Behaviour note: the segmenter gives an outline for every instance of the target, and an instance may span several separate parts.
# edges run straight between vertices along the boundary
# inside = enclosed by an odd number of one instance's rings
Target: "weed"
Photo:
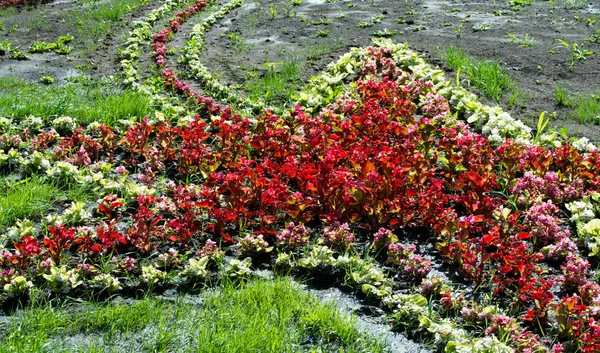
[[[546,113],[545,111],[540,114],[538,119],[536,132],[533,141],[538,144],[541,142],[540,137],[541,137],[543,132],[547,126],[550,120],[550,117],[546,118],[545,117]]]
[[[558,43],[570,50],[571,50],[571,57],[569,61],[569,70],[572,70],[573,66],[579,61],[586,61],[587,57],[592,55],[595,53],[590,50],[586,50],[583,43],[579,45],[575,42],[570,45],[565,41],[561,39],[557,39]],[[549,52],[553,52],[552,46],[553,48],[554,42],[549,51]]]
[[[8,52],[9,52],[12,45],[10,42],[0,41],[0,55],[4,55]]]
[[[512,88],[511,93],[508,97],[508,102],[509,106],[515,106],[517,103],[520,95],[520,91],[519,86],[515,84]]]
[[[42,75],[40,79],[41,82],[45,84],[51,84],[55,82],[54,77],[47,75]]]
[[[21,51],[17,48],[11,48],[10,52],[9,59],[18,60],[26,60],[28,59],[26,55]]]
[[[533,2],[533,0],[513,0],[509,2],[509,6],[514,6],[531,5]]]
[[[249,78],[244,84],[244,88],[248,93],[251,98],[255,99],[259,97],[272,104],[281,103],[286,103],[290,102],[295,82],[298,78],[301,66],[299,58],[293,57],[282,62],[274,63],[265,63],[262,67],[269,69],[261,76],[254,72],[249,74]]]
[[[285,19],[286,18],[295,18],[296,16],[296,12],[294,8],[293,7],[294,5],[291,1],[285,4],[287,5],[285,6],[283,11]]]
[[[385,38],[390,37],[397,34],[397,31],[395,30],[389,30],[386,28],[382,29],[384,30],[377,30],[372,33],[377,37],[383,37]]]
[[[600,124],[600,91],[588,96],[581,96],[575,98],[575,103],[573,114],[576,119],[581,123],[589,123]]]
[[[252,45],[245,45],[243,38],[242,38],[236,33],[230,33],[225,35],[221,34],[221,36],[225,36],[229,39],[230,43],[233,47],[236,52],[241,52],[252,49]]]
[[[590,42],[600,44],[600,29],[597,29],[595,33],[591,34],[588,38],[585,38],[585,40]]]
[[[570,93],[562,84],[557,84],[555,87],[555,97],[557,106],[572,108],[570,115],[573,118],[577,120],[581,123],[589,123],[600,124],[600,90],[594,94],[578,94]]]
[[[456,33],[457,38],[463,37],[462,36],[462,34],[463,24],[461,23],[460,22],[456,30],[453,31]]]
[[[269,17],[272,21],[273,20],[277,17],[278,11],[278,5],[276,4],[274,4],[269,6]]]
[[[330,32],[330,30],[319,30],[321,31],[317,31],[316,35],[319,37],[327,37]]]
[[[443,58],[449,66],[455,69],[460,69],[469,76],[470,82],[475,86],[483,90],[488,97],[497,101],[502,97],[503,93],[513,87],[512,80],[501,66],[499,62],[485,59],[480,59],[468,56],[465,52],[458,48],[454,47],[449,47],[444,53]]]
[[[331,19],[320,19],[318,20],[312,21],[312,25],[329,25],[333,22],[332,21]]]
[[[556,102],[557,106],[571,107],[573,106],[573,102],[571,97],[567,90],[563,85],[559,84],[557,84],[554,89]]]
[[[510,40],[511,45],[512,44],[516,44],[522,47],[528,47],[535,46],[536,42],[534,38],[530,38],[528,34],[525,34],[524,38],[520,38],[517,36],[509,32],[506,32]]]
[[[481,24],[474,26],[473,27],[473,31],[476,32],[485,31],[489,29],[490,28],[490,24],[485,23],[481,23]]]
[[[73,9],[65,12],[64,16],[72,27],[76,28],[78,35],[78,41],[84,44],[83,55],[87,55],[99,48],[102,42],[97,39],[104,38],[110,31],[111,24],[120,20],[128,13],[132,11],[140,5],[148,2],[148,0],[106,0],[101,4],[96,1],[87,2],[92,6],[87,6]]]

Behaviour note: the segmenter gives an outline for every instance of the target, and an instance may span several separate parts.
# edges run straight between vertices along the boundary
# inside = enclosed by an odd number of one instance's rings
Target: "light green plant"
[[[578,228],[579,238],[585,243],[586,243],[590,251],[590,256],[597,256],[600,252],[600,219],[595,218],[586,223]]]
[[[278,11],[278,6],[277,4],[273,4],[269,6],[269,17],[272,21],[273,20],[277,17]]]
[[[483,90],[489,98],[499,101],[503,94],[513,87],[513,81],[503,68],[499,62],[485,59],[472,57],[468,55],[461,49],[454,47],[448,47],[442,57],[442,58],[449,66],[455,69],[461,68],[462,72],[468,75],[471,84]]]
[[[285,19],[286,18],[295,18],[296,16],[296,12],[293,6],[295,6],[293,2],[291,1],[287,3],[286,4],[283,11]]]
[[[534,143],[538,144],[542,141],[539,140],[542,135],[550,120],[550,118],[545,118],[545,116],[547,112],[545,111],[541,113],[540,113],[537,124],[537,127],[535,135],[533,139]]]
[[[382,29],[384,30],[377,30],[372,33],[377,37],[381,37],[385,38],[390,37],[397,34],[397,31],[395,30],[389,30],[386,28]]]
[[[472,27],[474,32],[487,31],[492,26],[488,23],[482,23],[480,24]]]
[[[312,25],[328,25],[332,24],[333,21],[330,19],[320,19],[318,20],[312,21]]]
[[[600,43],[600,29],[599,29],[594,33],[592,34],[584,40],[594,43]]]
[[[510,40],[511,45],[512,44],[516,44],[522,47],[528,47],[535,46],[536,42],[534,38],[530,38],[528,33],[523,38],[519,38],[518,36],[513,34],[509,32],[506,32]]]
[[[578,45],[575,41],[571,44],[561,39],[555,40],[561,45],[572,51],[571,52],[571,57],[569,61],[569,70],[572,70],[573,66],[579,61],[584,61],[590,56],[594,54],[594,52],[590,50],[586,50],[584,44],[582,43]],[[549,52],[553,51],[553,44]]]
[[[317,31],[316,35],[319,37],[327,37],[330,32],[330,30],[319,30],[321,31]]]
[[[45,84],[50,84],[54,83],[54,77],[47,75],[42,75],[40,79],[41,82]]]

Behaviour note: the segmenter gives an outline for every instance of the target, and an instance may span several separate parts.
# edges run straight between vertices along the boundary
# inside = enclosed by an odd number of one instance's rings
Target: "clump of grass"
[[[44,87],[15,78],[0,78],[0,116],[24,116],[33,115],[41,117],[54,117],[62,115],[67,115],[78,119],[82,124],[98,121],[113,125],[121,119],[134,116],[139,117],[148,115],[151,111],[149,98],[135,91],[117,89],[101,82],[87,80],[77,83],[69,83],[64,85]]]
[[[556,104],[559,106],[567,107],[572,109],[570,115],[573,118],[577,120],[581,123],[587,123],[600,124],[600,91],[593,94],[577,94],[569,92],[563,85],[557,84],[555,87],[555,92]]]
[[[269,104],[275,104],[286,103],[290,101],[295,83],[299,77],[301,68],[301,64],[298,58],[293,57],[280,63],[271,63],[264,67],[268,67],[268,71],[259,77],[255,72],[253,77],[244,84],[244,88],[252,99],[257,99],[262,98]]]
[[[48,305],[38,305],[22,311],[7,324],[0,339],[0,347],[11,347],[12,351],[27,352],[70,351],[117,352],[121,351],[184,352],[279,352],[305,351],[384,352],[383,345],[355,329],[353,317],[343,316],[334,305],[322,303],[304,291],[288,278],[279,278],[272,280],[253,280],[240,289],[233,284],[227,284],[218,290],[202,296],[201,305],[195,305],[181,297],[171,302],[163,299],[148,298],[133,302],[114,302],[80,305],[70,308],[53,307]]]
[[[454,47],[448,47],[441,58],[452,68],[468,75],[471,84],[480,89],[490,98],[494,100],[499,101],[504,93],[513,87],[513,81],[498,61],[477,58],[468,55],[461,49]]]
[[[4,178],[0,179],[0,230],[15,224],[17,220],[25,218],[33,219],[44,216],[48,212],[55,208],[57,202],[62,201],[71,200],[82,201],[89,200],[92,196],[88,189],[79,185],[71,184],[62,185],[39,177],[27,179],[16,182],[8,178]]]
[[[563,85],[559,84],[557,84],[554,89],[555,93],[556,104],[559,106],[569,107],[573,107],[573,102],[571,96],[570,98],[569,93],[567,90]]]
[[[96,50],[102,44],[97,38],[103,38],[109,33],[111,24],[120,20],[127,14],[137,7],[148,2],[150,0],[110,0],[102,2],[92,1],[88,2],[82,6],[72,9],[64,15],[70,22],[71,26],[76,28],[78,33],[77,38],[79,42],[84,44],[85,48],[84,53],[88,54]]]

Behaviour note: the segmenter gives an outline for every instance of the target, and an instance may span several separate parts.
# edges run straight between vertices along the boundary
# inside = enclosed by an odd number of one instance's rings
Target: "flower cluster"
[[[348,223],[340,224],[336,222],[330,226],[325,227],[322,234],[319,239],[320,243],[331,247],[340,251],[345,251],[349,249],[353,244],[355,240],[354,234],[350,230]]]

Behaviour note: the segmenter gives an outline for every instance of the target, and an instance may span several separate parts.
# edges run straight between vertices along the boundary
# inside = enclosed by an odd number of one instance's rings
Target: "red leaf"
[[[531,238],[533,236],[530,233],[526,232],[522,232],[517,235],[518,239],[522,240]]]
[[[482,240],[483,244],[487,244],[491,243],[494,239],[494,236],[492,234],[488,233],[482,237]]]

